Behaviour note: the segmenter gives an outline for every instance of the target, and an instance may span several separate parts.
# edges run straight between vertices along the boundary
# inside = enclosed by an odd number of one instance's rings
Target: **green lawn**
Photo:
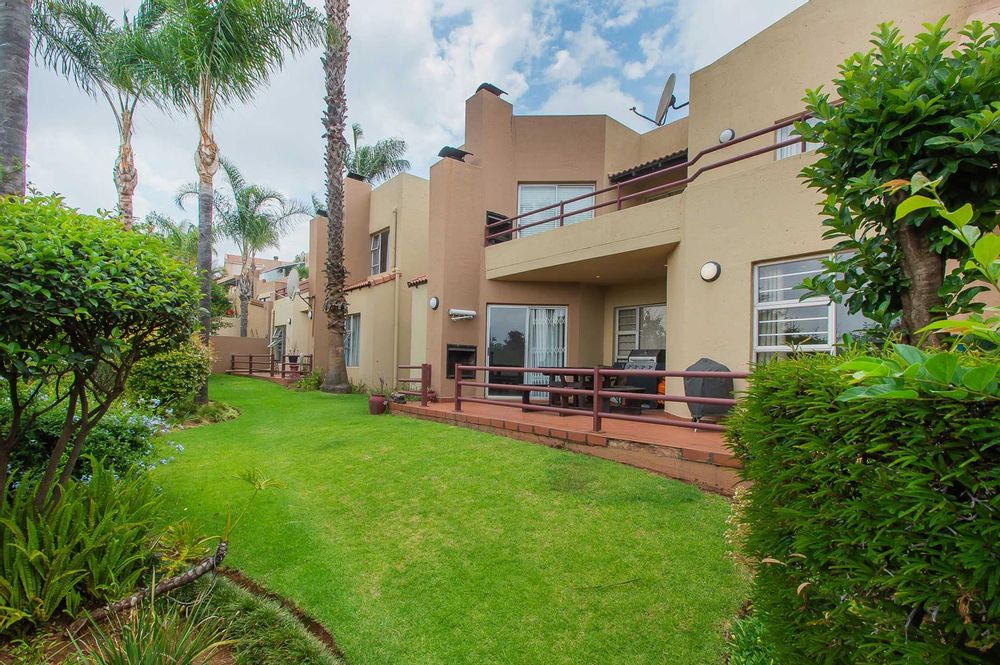
[[[249,490],[233,474],[258,467],[288,487],[262,494],[233,537],[228,563],[298,603],[332,630],[351,665],[499,663],[721,663],[724,626],[744,598],[747,582],[726,556],[723,536],[728,503],[687,485],[615,463],[455,427],[396,416],[369,417],[365,397],[292,392],[258,379],[213,377],[212,397],[233,404],[243,413],[237,420],[170,434],[169,440],[183,444],[186,450],[157,472],[176,517],[190,516],[211,533],[221,532],[228,506],[240,507]]]

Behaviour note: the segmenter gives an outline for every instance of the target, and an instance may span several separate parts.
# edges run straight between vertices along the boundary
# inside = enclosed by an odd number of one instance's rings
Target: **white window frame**
[[[360,332],[361,316],[359,312],[354,314],[348,314],[345,320],[344,353],[346,367],[360,367]]]
[[[372,276],[384,273],[389,270],[389,229],[385,228],[370,235],[371,274]],[[383,270],[382,262],[383,250],[384,248],[385,265]],[[385,240],[385,247],[383,248],[382,241],[383,237]]]
[[[555,202],[548,204],[554,206],[540,213],[541,219],[559,216],[559,203],[565,200],[560,194],[560,188],[589,188],[591,195],[589,200],[583,199],[579,202],[588,204],[582,207],[592,207],[596,201],[594,194],[597,184],[590,182],[561,182],[559,183],[518,183],[518,215],[531,212],[538,209],[522,210],[522,198],[525,190],[548,188],[555,188]],[[519,231],[517,237],[527,237],[562,226],[590,220],[594,218],[594,210],[587,211],[564,216],[561,225],[559,219],[526,229],[523,233]],[[519,218],[517,222],[518,227],[522,223],[532,223]],[[573,195],[568,195],[564,198],[575,198],[582,195],[578,193]]]
[[[752,362],[759,362],[759,355],[769,353],[786,353],[799,351],[835,354],[837,346],[836,340],[837,322],[837,303],[823,295],[800,300],[785,300],[763,303],[759,303],[759,268],[816,259],[821,261],[833,257],[830,253],[761,262],[754,264],[752,277],[753,301]],[[821,306],[827,305],[827,343],[815,344],[804,344],[795,346],[785,345],[766,345],[760,343],[760,312],[775,309],[790,309]]]
[[[563,311],[564,323],[562,343],[563,367],[568,360],[568,337],[570,318],[568,305],[513,304],[487,304],[487,319],[485,333],[486,340],[484,348],[487,365],[489,363],[490,343],[490,332],[493,312],[503,309],[525,309],[525,363],[530,352],[530,325],[531,309],[551,309]],[[525,383],[543,378],[545,376],[533,373],[525,373],[521,375]],[[493,394],[488,387],[486,393],[487,397],[498,399],[513,399],[520,400],[522,397],[499,395]],[[539,392],[531,392],[529,398],[538,398],[547,396],[547,393]]]
[[[618,307],[614,308],[614,323],[613,356],[615,362],[623,362],[627,361],[628,357],[619,355],[619,339],[623,336],[633,336],[635,343],[634,349],[642,349],[640,336],[641,330],[641,313],[644,308],[660,307],[664,308],[664,318],[666,318],[666,302],[661,303],[651,303]],[[627,310],[634,310],[636,314],[636,327],[635,331],[628,331],[622,332],[620,329],[620,312]]]
[[[823,144],[819,143],[808,142],[804,144],[800,141],[798,142],[778,149],[774,151],[776,161],[786,159],[797,155],[815,151]],[[794,125],[789,125],[775,130],[775,144],[781,143],[798,134],[793,134],[794,130]],[[820,119],[810,116],[804,120],[811,125],[817,124]]]

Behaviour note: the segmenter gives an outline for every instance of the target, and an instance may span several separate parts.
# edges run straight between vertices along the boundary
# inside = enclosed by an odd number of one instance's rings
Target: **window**
[[[524,214],[563,201],[595,192],[594,184],[583,185],[545,184],[520,184],[518,191],[518,214]],[[518,219],[519,226],[559,216],[560,211],[558,206]],[[527,237],[561,226],[557,219],[518,232],[518,237]],[[594,206],[593,196],[566,204],[564,208],[565,212],[572,212]],[[565,225],[591,219],[595,216],[592,210],[565,217]]]
[[[626,362],[630,352],[637,349],[666,349],[665,312],[665,304],[622,307],[616,309],[615,324],[615,362]]]
[[[808,258],[760,265],[754,267],[754,352],[756,363],[786,356],[794,350],[828,353],[833,353],[838,342],[843,336],[866,327],[867,320],[860,314],[849,315],[846,305],[834,303],[825,297],[813,297],[799,300],[807,292],[799,286],[805,278],[820,274],[824,269],[822,262],[826,255]]]
[[[388,228],[371,235],[371,275],[377,275],[388,271],[389,237],[389,229]]]
[[[800,154],[813,151],[820,147],[823,144],[810,142],[806,143],[804,151],[801,142],[779,148],[776,152],[776,159],[780,160]],[[790,125],[779,129],[775,133],[775,144],[780,143],[798,135],[794,130],[794,126]],[[814,126],[820,121],[816,118],[810,117],[805,120],[809,125]]]
[[[360,314],[351,314],[346,317],[346,321],[344,341],[345,364],[349,367],[359,367],[360,329]]]

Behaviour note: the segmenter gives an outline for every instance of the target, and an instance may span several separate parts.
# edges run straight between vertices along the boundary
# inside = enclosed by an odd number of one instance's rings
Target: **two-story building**
[[[380,378],[391,384],[399,364],[426,362],[433,366],[433,389],[443,399],[452,394],[453,364],[535,367],[610,365],[626,359],[633,349],[665,350],[667,368],[683,369],[705,356],[740,372],[756,361],[786,353],[793,347],[831,353],[842,334],[863,326],[863,321],[824,299],[801,300],[796,284],[819,269],[832,244],[822,239],[817,196],[797,176],[814,155],[814,146],[802,144],[792,133],[791,121],[802,116],[804,90],[833,80],[838,65],[853,51],[864,50],[877,23],[893,20],[908,37],[947,13],[954,27],[974,17],[997,21],[998,2],[965,0],[812,0],[715,62],[691,74],[688,114],[641,134],[604,115],[521,116],[494,86],[484,85],[466,101],[464,144],[431,167],[429,180],[402,174],[376,188],[349,178],[346,193],[345,258],[350,275],[347,362],[352,379],[377,387]],[[326,239],[325,218],[313,219],[309,258],[314,293],[321,302]],[[320,303],[311,322],[317,367],[326,366],[326,320]],[[496,371],[489,381],[519,383],[521,376]],[[668,392],[683,392],[679,385],[668,385]]]

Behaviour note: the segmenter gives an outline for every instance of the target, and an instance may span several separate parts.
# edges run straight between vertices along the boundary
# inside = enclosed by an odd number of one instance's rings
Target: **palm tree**
[[[119,25],[101,7],[86,0],[43,0],[36,3],[32,13],[32,25],[36,34],[35,53],[46,65],[66,76],[88,95],[104,97],[114,114],[119,133],[119,149],[114,168],[114,180],[118,194],[118,209],[125,226],[130,229],[134,221],[133,195],[138,181],[132,146],[134,114],[139,102],[150,97],[152,92],[147,69],[139,65],[136,51],[157,27],[163,12],[163,5],[157,0],[142,0],[133,20],[126,15]]]
[[[4,0],[0,5],[0,195],[15,194],[25,194],[25,171],[27,140],[27,108],[30,43],[30,0]]]
[[[364,136],[360,123],[353,123],[352,127],[353,141],[353,148],[349,148],[345,157],[345,164],[347,171],[363,177],[366,181],[376,184],[410,169],[410,162],[404,158],[408,147],[406,141],[400,138],[390,138],[377,141],[374,145],[358,145]]]
[[[254,294],[253,290],[256,273],[255,259],[258,252],[271,247],[277,247],[281,238],[288,230],[291,222],[295,217],[306,214],[306,208],[297,202],[288,200],[276,190],[248,183],[243,175],[235,165],[224,158],[220,158],[220,164],[229,185],[231,198],[215,196],[214,207],[219,220],[218,231],[220,235],[233,241],[239,249],[241,258],[241,271],[237,282],[240,307],[240,337],[247,337],[249,303]],[[199,185],[192,183],[179,190],[177,199],[180,206],[187,198],[199,195]]]
[[[211,273],[211,246],[214,203],[214,177],[219,168],[218,147],[214,137],[214,119],[216,108],[237,102],[250,102],[258,88],[266,83],[273,72],[282,66],[287,53],[298,53],[319,42],[326,31],[321,15],[300,0],[160,0],[164,6],[163,25],[142,55],[155,74],[160,91],[177,107],[191,113],[198,124],[199,140],[194,160],[199,179],[199,237],[198,268],[202,278],[202,335],[207,344],[210,332],[210,310],[213,279]],[[200,403],[208,402],[206,385],[197,398]]]
[[[167,216],[157,212],[150,212],[144,220],[149,228],[149,232],[158,236],[163,240],[172,256],[185,264],[194,268],[197,263],[198,228],[189,222],[185,221],[178,222]]]
[[[349,40],[347,25],[349,10],[349,0],[325,0],[325,11],[328,28],[325,52],[323,58],[326,93],[326,110],[323,118],[326,142],[325,164],[327,180],[328,242],[324,270],[326,280],[324,309],[330,334],[330,354],[322,391],[345,393],[351,390],[344,353],[344,338],[346,331],[347,304],[345,291],[347,272],[344,263],[344,158],[348,150],[344,134],[346,127],[346,75]]]

